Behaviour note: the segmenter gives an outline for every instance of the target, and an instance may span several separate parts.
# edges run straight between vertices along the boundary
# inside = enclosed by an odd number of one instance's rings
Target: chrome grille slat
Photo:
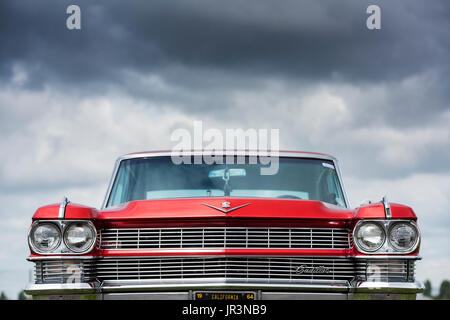
[[[273,248],[282,249],[307,249],[330,250],[340,250],[350,248],[350,238],[348,229],[330,228],[280,228],[234,227],[206,227],[204,228],[150,228],[102,229],[99,233],[99,248],[106,250],[135,249],[192,248],[206,248],[267,249]]]
[[[381,281],[411,281],[414,279],[415,267],[415,262],[406,260],[370,260],[366,261],[358,261],[356,265],[356,269],[358,277],[365,280],[372,281],[378,280]]]
[[[66,283],[72,275],[74,274],[70,271],[74,269],[78,270],[79,280],[82,282],[93,281],[95,278],[96,269],[95,262],[90,260],[86,260],[82,261],[78,260],[44,260],[36,262],[34,275],[36,283]]]
[[[315,279],[351,281],[355,277],[356,271],[354,261],[346,258],[340,259],[324,258],[278,257],[211,257],[191,258],[150,257],[146,258],[104,259],[97,261],[97,276],[99,280],[118,280],[165,279],[181,280],[189,278],[204,277],[239,278],[260,278],[266,281],[280,279],[284,280],[295,279],[302,279],[311,280]],[[295,271],[300,265],[309,268],[320,266],[330,269],[328,273],[317,274],[306,273],[300,274]]]
[[[160,257],[105,258],[94,260],[76,260],[72,261],[60,260],[48,260],[36,261],[34,275],[37,283],[65,283],[70,275],[66,269],[71,265],[77,265],[81,271],[81,281],[107,281],[128,280],[132,281],[149,280],[159,280],[181,281],[185,279],[206,278],[240,279],[244,278],[266,282],[275,281],[305,280],[344,281],[350,282],[355,279],[366,281],[400,281],[405,282],[414,280],[415,264],[413,260],[409,261],[401,259],[383,260],[372,259],[366,260],[357,260],[350,258],[289,256],[225,256],[177,257],[166,256]],[[297,273],[296,269],[303,266],[308,269],[320,267],[329,269],[326,273]],[[376,271],[375,278],[373,272],[374,266]]]

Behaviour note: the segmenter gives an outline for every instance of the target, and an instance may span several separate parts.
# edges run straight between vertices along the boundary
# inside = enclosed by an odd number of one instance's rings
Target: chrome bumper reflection
[[[340,298],[352,299],[354,295],[362,294],[367,295],[375,294],[380,295],[398,294],[403,295],[414,295],[424,291],[424,285],[420,282],[361,282],[353,284],[344,281],[299,283],[265,283],[256,279],[231,279],[202,279],[190,279],[182,283],[168,282],[163,283],[130,281],[95,283],[47,284],[31,284],[26,288],[25,293],[33,296],[56,295],[71,295],[90,296],[96,299],[127,297],[135,299],[141,295],[145,296],[149,299],[153,297],[164,297],[170,300],[172,296],[177,298],[184,297],[189,299],[191,290],[256,290],[260,293],[260,297],[279,297],[285,299],[306,298],[306,294],[311,294],[310,297],[321,298],[319,294],[323,294],[322,298],[331,297],[338,297],[333,294],[344,294]]]
[[[352,292],[359,293],[419,293],[423,292],[425,288],[422,282],[418,281],[413,282],[363,282],[357,283],[355,287],[352,287]]]

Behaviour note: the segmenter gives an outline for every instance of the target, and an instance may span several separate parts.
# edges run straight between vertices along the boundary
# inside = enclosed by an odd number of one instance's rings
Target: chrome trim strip
[[[186,290],[199,288],[200,289],[245,289],[249,290],[262,289],[275,289],[299,291],[321,291],[346,292],[350,289],[350,285],[348,283],[331,283],[325,284],[303,283],[281,283],[277,284],[260,282],[258,283],[246,282],[245,279],[232,279],[237,281],[236,282],[224,281],[220,279],[208,278],[210,279],[198,279],[203,281],[195,283],[181,283],[167,284],[169,283],[147,285],[149,284],[118,284],[114,285],[105,284],[101,287],[103,292],[113,292],[149,290]],[[240,280],[244,280],[244,282],[240,282]]]
[[[110,197],[111,191],[119,169],[120,165],[123,160],[144,158],[168,156],[169,158],[172,154],[172,151],[161,151],[159,152],[148,152],[122,155],[116,159],[112,175],[110,179],[104,199],[100,209],[105,209]],[[303,158],[328,160],[333,162],[337,172],[338,178],[343,194],[346,208],[350,208],[349,201],[346,192],[337,158],[330,155],[301,152],[297,152],[279,151],[277,157]],[[223,151],[215,151],[214,155],[225,156],[229,155],[242,156],[258,156],[262,153],[268,153],[263,151],[235,151],[225,150]],[[201,151],[183,151],[183,154],[189,156],[202,155],[210,150],[205,150]]]
[[[182,255],[172,256],[162,255],[154,256],[156,255],[146,256],[75,256],[51,256],[29,257],[25,260],[29,261],[50,260],[88,260],[111,259],[139,259],[153,257],[185,258],[194,257],[203,257],[207,258],[209,256],[201,255]],[[294,255],[271,255],[270,257],[296,257],[303,258],[344,259],[359,259],[374,260],[378,259],[383,260],[387,260],[391,259],[396,260],[402,259],[409,260],[422,260],[422,256],[409,256],[387,255],[383,255],[369,256],[365,255],[357,256],[310,256]],[[212,255],[212,257],[247,257],[249,256],[235,255]],[[268,257],[267,255],[252,255],[252,257]]]
[[[362,282],[358,283],[353,286],[349,285],[347,281],[328,281],[318,282],[314,281],[308,282],[302,281],[294,282],[287,284],[282,282],[269,284],[260,281],[264,279],[253,281],[247,281],[247,279],[235,279],[225,281],[220,278],[199,278],[190,280],[183,283],[172,283],[165,281],[158,285],[153,285],[146,282],[139,283],[135,282],[117,281],[113,283],[106,281],[101,287],[97,282],[83,283],[49,284],[28,284],[25,291],[35,291],[31,293],[36,295],[36,291],[45,291],[62,290],[66,293],[70,290],[82,290],[97,291],[100,289],[105,292],[110,291],[117,291],[129,289],[134,289],[181,288],[186,288],[198,286],[205,287],[223,287],[230,288],[234,287],[269,288],[279,287],[300,290],[307,288],[324,289],[335,289],[340,291],[353,288],[355,292],[366,291],[372,292],[374,290],[379,289],[383,290],[387,289],[424,290],[424,284],[420,281],[410,282]]]
[[[244,258],[253,257],[276,258],[280,257],[300,258],[323,259],[351,259],[353,256],[334,256],[322,255],[308,256],[287,254],[285,255],[266,255],[268,254],[260,255],[224,255],[226,254],[216,255],[217,254],[211,255],[199,254],[197,255],[165,255],[129,256],[131,255],[125,256],[103,256],[98,258],[107,259],[134,259],[157,258],[170,258],[174,259],[183,258],[202,258],[206,259],[211,258],[209,259],[220,258],[233,258],[246,257]]]
[[[365,282],[357,283],[352,291],[356,293],[363,293],[361,292],[370,293],[419,293],[423,292],[424,288],[425,288],[422,282],[418,281],[412,282],[373,282],[367,281],[369,282]]]
[[[60,219],[64,219],[65,217],[65,213],[67,204],[70,202],[66,196],[64,196],[61,202],[59,209],[58,218]]]
[[[79,282],[81,283],[75,283],[53,284],[36,284],[32,283],[28,284],[24,291],[26,294],[33,295],[38,295],[43,294],[47,295],[52,294],[59,294],[82,293],[89,293],[93,294],[98,293],[100,288],[99,283],[95,282],[91,282],[87,283]]]
[[[163,300],[193,300],[192,296],[191,291],[185,290],[187,291],[175,291],[169,292],[165,291],[147,292],[119,292],[105,293],[103,296],[103,300]]]
[[[100,285],[96,283],[53,284],[30,284],[25,288],[25,293],[31,295],[69,294],[74,293],[86,293],[97,294],[113,292],[117,292],[146,291],[151,290],[155,292],[159,290],[170,290],[209,289],[245,289],[249,290],[262,289],[276,289],[298,291],[305,291],[348,292],[350,288],[349,283],[338,283],[340,282],[317,284],[310,283],[288,284],[246,283],[246,282],[241,283],[237,282],[233,283],[228,282],[224,282],[219,279],[208,279],[210,282],[167,284],[154,285],[140,284],[124,284]]]
[[[75,294],[95,294],[100,295],[103,293],[123,293],[132,292],[136,294],[147,292],[151,289],[155,294],[161,290],[188,290],[193,288],[206,289],[236,289],[240,290],[251,289],[282,289],[284,294],[286,291],[299,292],[303,291],[323,293],[330,292],[338,292],[360,294],[358,293],[373,294],[393,294],[397,293],[404,294],[414,294],[423,292],[424,286],[421,282],[417,281],[412,283],[392,282],[361,282],[354,285],[344,284],[310,284],[306,283],[297,285],[293,284],[273,284],[255,283],[251,284],[247,283],[224,283],[220,281],[211,283],[197,284],[173,285],[149,286],[144,284],[138,285],[125,284],[121,285],[100,286],[96,283],[49,284],[30,284],[25,288],[25,293],[30,295]],[[175,292],[169,291],[170,294]],[[350,300],[353,297],[349,296]]]
[[[376,259],[383,260],[390,260],[388,259],[397,260],[403,260],[401,259],[408,260],[422,260],[422,257],[420,256],[408,256],[388,255],[377,255],[375,256],[352,256],[351,258],[357,259],[374,260],[378,260]]]
[[[381,201],[384,207],[384,208],[386,219],[391,219],[392,217],[390,205],[388,200],[386,196],[384,196]]]
[[[79,256],[75,255],[71,256],[66,255],[64,256],[55,256],[51,255],[53,256],[45,256],[33,257],[29,257],[25,260],[29,261],[33,261],[50,260],[54,261],[55,260],[97,260],[102,258],[103,257],[95,256]]]
[[[343,292],[291,292],[269,291],[260,291],[260,296],[257,300],[349,300],[350,294]]]
[[[243,285],[259,285],[263,286],[284,285],[288,284],[291,285],[305,285],[312,286],[310,285],[323,286],[336,286],[347,287],[349,286],[349,282],[345,280],[321,280],[317,279],[313,280],[291,279],[271,279],[271,280],[263,278],[234,278],[212,277],[203,277],[201,278],[173,279],[128,280],[104,280],[102,287],[111,286],[111,287],[119,285],[122,286],[138,285],[140,286],[145,285],[149,286],[158,285],[168,286],[193,285],[205,285],[213,283],[224,285],[236,284]]]

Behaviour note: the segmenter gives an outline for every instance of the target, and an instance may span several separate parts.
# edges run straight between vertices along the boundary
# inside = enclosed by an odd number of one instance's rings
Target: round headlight
[[[93,247],[95,240],[96,235],[94,227],[91,224],[83,222],[74,222],[69,225],[65,230],[64,235],[64,242],[69,249],[77,253],[85,252],[89,251]]]
[[[398,251],[404,252],[412,250],[415,246],[418,240],[418,231],[411,223],[401,222],[395,224],[390,228],[389,233],[389,242],[394,249]]]
[[[381,248],[385,241],[386,236],[383,228],[379,224],[371,222],[363,223],[357,227],[355,234],[356,241],[360,248],[365,251],[372,252],[377,250]]]
[[[39,253],[48,253],[53,251],[58,248],[61,242],[61,236],[60,229],[55,224],[51,223],[38,223],[32,227],[29,237],[29,240],[32,248]]]

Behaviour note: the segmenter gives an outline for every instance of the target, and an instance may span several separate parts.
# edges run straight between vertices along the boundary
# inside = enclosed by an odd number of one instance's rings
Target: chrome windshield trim
[[[169,157],[172,155],[172,151],[159,151],[157,152],[149,152],[128,154],[120,156],[115,162],[113,172],[108,185],[107,190],[100,209],[105,209],[109,201],[114,183],[115,182],[120,165],[123,160],[157,157]],[[345,203],[345,208],[350,208],[349,202],[344,185],[341,172],[337,159],[331,155],[305,152],[283,151],[277,152],[277,157],[302,158],[325,160],[332,161],[337,173],[338,178]],[[270,151],[266,152],[266,153],[258,151],[232,151],[226,150],[224,151],[215,151],[215,155],[221,155],[225,156],[229,155],[242,156],[258,156],[262,154],[265,156],[267,153],[270,157]],[[202,155],[211,151],[205,150],[201,151],[182,151],[188,156]]]
[[[350,208],[350,204],[347,196],[346,189],[344,185],[343,177],[341,171],[339,164],[337,159],[334,159],[333,162],[336,169],[337,174],[340,185],[341,191],[342,191],[345,203],[345,208]]]
[[[280,157],[306,158],[321,159],[330,160],[336,162],[337,160],[336,158],[330,155],[317,153],[307,152],[285,151],[277,151],[277,156]],[[268,151],[236,150],[215,150],[214,155],[224,156],[228,155],[243,156],[257,156],[261,155],[266,156],[271,156],[272,151]],[[137,158],[145,158],[152,157],[171,156],[173,151],[167,150],[164,151],[148,152],[127,154],[119,157],[118,160],[132,159]],[[187,156],[193,156],[197,155],[210,154],[211,150],[205,150],[182,150],[183,154]]]
[[[107,189],[101,208],[102,209],[106,208],[106,206],[109,200],[112,189],[113,186],[118,172],[119,167],[122,160],[121,158],[118,158],[115,162],[112,175],[111,175],[109,183]]]

